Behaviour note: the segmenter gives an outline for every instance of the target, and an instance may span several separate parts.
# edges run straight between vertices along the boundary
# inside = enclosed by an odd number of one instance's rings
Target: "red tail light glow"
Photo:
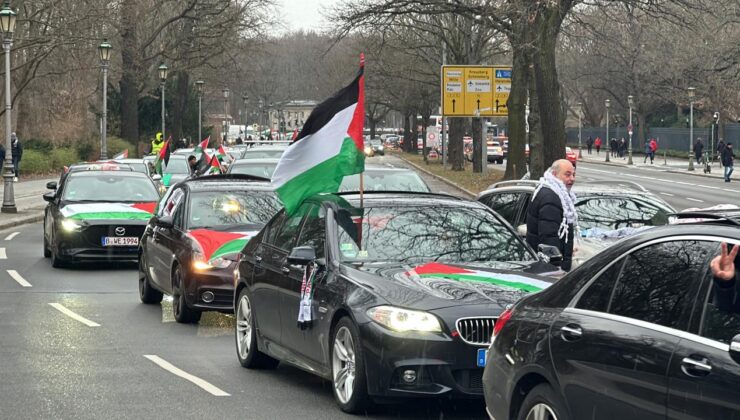
[[[494,325],[493,334],[494,337],[498,335],[512,315],[514,310],[507,309],[499,316]]]

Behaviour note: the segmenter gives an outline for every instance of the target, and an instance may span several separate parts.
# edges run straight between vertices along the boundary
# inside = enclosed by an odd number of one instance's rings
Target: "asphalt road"
[[[143,305],[138,300],[136,266],[83,266],[70,269],[52,269],[49,260],[41,257],[42,229],[39,223],[0,232],[0,329],[2,336],[0,347],[0,418],[25,419],[53,418],[66,419],[172,418],[275,419],[335,419],[356,417],[345,415],[335,406],[329,383],[293,367],[282,365],[271,371],[252,371],[241,368],[236,359],[232,317],[219,314],[206,314],[199,325],[180,325],[173,321],[170,301],[157,305]],[[473,401],[449,401],[436,399],[382,406],[363,417],[380,419],[403,418],[413,419],[486,418],[483,403]]]

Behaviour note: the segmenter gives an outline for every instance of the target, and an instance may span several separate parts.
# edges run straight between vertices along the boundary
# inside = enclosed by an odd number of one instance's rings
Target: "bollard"
[[[513,179],[518,179],[517,176],[517,171],[516,164],[511,165],[513,166]]]
[[[667,166],[667,163],[666,152],[664,149],[664,166]]]

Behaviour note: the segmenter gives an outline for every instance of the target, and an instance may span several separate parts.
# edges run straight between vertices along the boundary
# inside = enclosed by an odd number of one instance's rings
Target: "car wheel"
[[[183,285],[184,279],[181,268],[178,264],[174,271],[173,278],[173,302],[172,304],[174,317],[177,322],[189,324],[192,323],[196,323],[201,319],[202,312],[189,307],[187,304],[185,297],[184,284]]]
[[[48,241],[46,237],[46,234],[44,234],[43,237],[43,254],[44,258],[50,258],[51,256],[51,252],[49,246]]]
[[[66,261],[59,256],[56,248],[52,248],[50,251],[50,255],[52,267],[57,268],[61,268],[66,267],[67,264]]]
[[[235,337],[237,354],[239,362],[243,367],[253,369],[273,369],[279,364],[279,360],[270,357],[258,350],[257,343],[257,331],[255,327],[255,314],[245,287],[240,292],[236,309],[235,314],[236,321],[235,326]]]
[[[340,320],[335,327],[332,335],[331,344],[332,387],[335,398],[342,411],[349,413],[361,413],[369,407],[370,401],[367,391],[367,382],[365,374],[365,365],[357,328],[349,318],[345,317]]]
[[[517,418],[519,420],[551,420],[566,419],[566,414],[564,404],[559,396],[555,394],[551,386],[543,383],[533,388],[526,396],[519,411]]]
[[[157,304],[161,302],[163,298],[163,294],[151,286],[151,282],[148,274],[146,257],[144,251],[142,251],[139,256],[138,272],[139,278],[139,293],[141,302],[147,304]]]

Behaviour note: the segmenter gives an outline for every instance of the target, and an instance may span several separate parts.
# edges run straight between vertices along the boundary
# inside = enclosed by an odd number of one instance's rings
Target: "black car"
[[[371,147],[375,155],[384,155],[385,148],[383,144],[383,141],[379,138],[373,138],[369,140],[367,145]]]
[[[720,253],[721,243],[740,246],[740,211],[731,216],[708,215],[708,221],[686,225],[658,227],[620,242],[588,261],[543,292],[526,297],[498,318],[483,378],[488,413],[497,420],[541,418],[546,419],[727,419],[740,417],[740,287],[729,282],[727,288],[714,279],[709,264]],[[740,258],[736,258],[735,269],[740,268]],[[680,216],[697,218],[697,213]]]
[[[51,259],[53,267],[62,267],[68,263],[89,260],[135,260],[139,241],[147,222],[151,217],[159,197],[153,182],[146,174],[132,171],[130,167],[104,163],[72,165],[61,177],[59,182],[49,182],[46,187],[54,191],[45,194],[43,199],[48,202],[44,215],[44,256]]]
[[[173,309],[175,320],[184,323],[198,322],[203,311],[233,312],[234,271],[237,255],[246,244],[281,207],[274,192],[266,179],[244,175],[212,175],[186,180],[174,185],[160,203],[155,216],[150,221],[143,234],[139,248],[139,289],[141,302],[150,304],[162,302],[163,292],[173,296]]]
[[[497,317],[506,307],[528,293],[548,287],[552,280],[537,276],[557,269],[538,260],[535,254],[498,216],[481,204],[442,195],[415,193],[365,193],[362,205],[358,193],[318,195],[304,202],[295,214],[278,213],[244,249],[239,264],[235,304],[237,357],[244,368],[273,367],[281,360],[332,381],[335,398],[342,411],[359,412],[375,398],[461,396],[480,398],[483,356]],[[303,300],[302,322],[298,322],[302,291],[312,299]]]

